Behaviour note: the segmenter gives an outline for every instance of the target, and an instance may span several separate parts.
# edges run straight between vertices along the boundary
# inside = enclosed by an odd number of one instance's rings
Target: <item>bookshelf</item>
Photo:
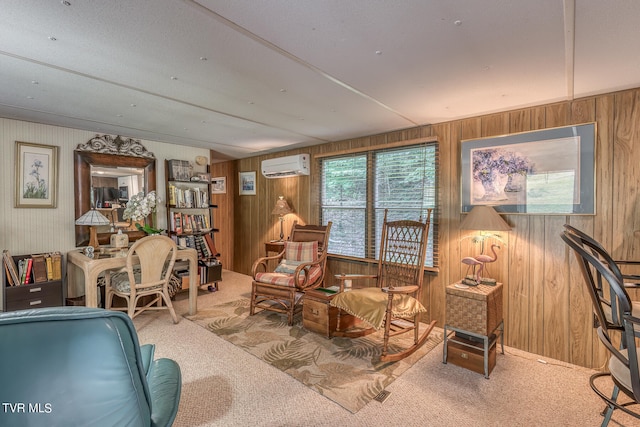
[[[33,254],[12,256],[6,251],[3,253],[2,268],[2,290],[0,294],[0,310],[5,311],[12,311],[25,309],[60,306],[64,306],[64,290],[62,284],[62,255],[58,252],[46,254]],[[25,274],[20,274],[23,269],[18,266],[24,263]],[[27,270],[29,271],[27,283],[24,283]],[[27,263],[31,263],[31,267],[26,267]]]
[[[207,285],[210,291],[217,291],[217,284],[221,279],[222,266],[218,259],[219,255],[215,242],[215,233],[219,230],[214,227],[213,218],[213,210],[218,206],[210,203],[211,187],[211,182],[208,165],[206,173],[199,173],[193,174],[188,161],[182,160],[165,160],[167,234],[180,246],[196,249],[198,253],[198,269],[200,285]],[[183,289],[188,288],[188,280],[183,281]],[[181,274],[180,270],[174,268],[177,274]]]

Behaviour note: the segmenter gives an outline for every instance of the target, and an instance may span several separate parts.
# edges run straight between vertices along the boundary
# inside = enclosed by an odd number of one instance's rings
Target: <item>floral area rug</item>
[[[337,337],[331,339],[303,328],[301,316],[296,316],[296,323],[291,327],[286,324],[286,316],[277,313],[262,311],[253,316],[249,316],[249,299],[241,299],[199,311],[196,315],[185,317],[287,374],[353,413],[357,412],[416,362],[442,341],[442,330],[437,328],[432,331],[426,343],[413,354],[397,362],[385,363],[379,361],[382,345],[382,331],[357,339]],[[413,333],[408,333],[403,337],[394,337],[390,341],[401,345],[412,341]]]

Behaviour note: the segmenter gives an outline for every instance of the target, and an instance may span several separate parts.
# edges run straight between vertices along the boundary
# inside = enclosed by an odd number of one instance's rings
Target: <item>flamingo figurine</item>
[[[484,264],[482,261],[480,261],[473,257],[466,257],[461,260],[462,264],[468,265],[466,277],[468,277],[468,272],[472,267],[472,276],[477,284],[479,282],[481,271],[483,270]],[[480,267],[476,273],[476,266],[480,266]]]
[[[498,257],[496,252],[494,248],[496,248],[500,249],[500,245],[492,244],[489,250],[493,253],[493,257],[489,256],[490,255],[483,254],[479,255],[474,258],[477,261],[482,264],[481,271],[485,270],[485,264],[490,263],[492,263],[496,261]]]

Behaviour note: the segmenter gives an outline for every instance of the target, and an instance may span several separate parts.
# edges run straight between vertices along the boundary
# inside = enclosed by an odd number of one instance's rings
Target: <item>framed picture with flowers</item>
[[[490,205],[501,213],[544,214],[554,214],[567,215],[572,214],[595,215],[595,155],[596,123],[577,125],[462,141],[461,156],[461,188],[462,212],[468,212],[476,205]]]
[[[57,201],[58,173],[58,147],[40,144],[16,141],[16,175],[15,208],[55,208]]]

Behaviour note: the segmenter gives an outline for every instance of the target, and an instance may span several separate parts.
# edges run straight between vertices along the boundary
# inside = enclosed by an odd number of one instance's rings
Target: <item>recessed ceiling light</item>
[[[69,1],[63,0],[61,2],[61,4],[66,6],[70,6],[72,4]]]
[[[32,80],[31,83],[35,85],[39,84],[39,82],[35,80]]]
[[[34,99],[34,97],[32,96],[26,96],[27,99]]]
[[[382,53],[382,51],[378,50],[374,52],[377,54],[375,55],[381,55]]]
[[[460,20],[455,20],[454,23],[454,25],[459,26],[463,25],[462,24],[462,21]]]
[[[206,61],[208,59],[205,57],[200,57],[199,59],[202,61]]]
[[[116,117],[123,117],[123,115],[121,114],[117,114]]]
[[[50,36],[47,38],[51,41],[55,41],[57,40],[54,36]]]
[[[170,79],[173,80],[177,80],[179,79],[175,76],[171,76]]]
[[[248,101],[248,104],[252,105],[255,103],[252,101]]]
[[[283,93],[287,92],[287,90],[283,88],[284,89],[280,89],[280,92]]]
[[[133,103],[129,105],[132,107],[136,107],[137,105]]]

